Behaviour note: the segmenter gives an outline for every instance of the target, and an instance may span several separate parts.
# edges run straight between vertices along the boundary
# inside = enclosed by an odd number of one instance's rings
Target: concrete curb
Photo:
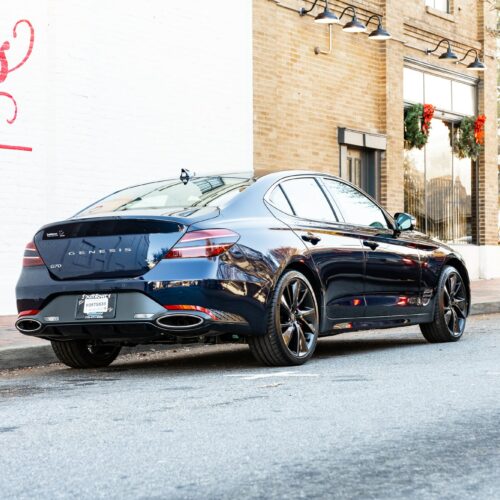
[[[31,346],[21,346],[10,348],[0,349],[0,372],[3,370],[9,370],[41,366],[55,363],[59,363],[49,342],[45,345]],[[127,347],[123,348],[120,357],[126,355],[142,353],[157,352],[165,350],[182,348],[183,346],[192,347],[199,344],[168,344],[164,345],[144,345],[131,348]]]
[[[49,343],[47,345],[31,346],[22,345],[10,348],[0,349],[0,371],[40,366],[58,362]],[[496,302],[488,302],[472,304],[471,308],[470,315],[479,315],[500,313],[500,301]],[[133,348],[123,348],[122,355],[132,354],[144,352],[150,352],[182,348],[184,345],[146,345]],[[187,344],[191,347],[197,344]]]
[[[474,315],[491,314],[500,313],[500,302],[485,302],[481,303],[477,303],[471,305],[470,315]]]

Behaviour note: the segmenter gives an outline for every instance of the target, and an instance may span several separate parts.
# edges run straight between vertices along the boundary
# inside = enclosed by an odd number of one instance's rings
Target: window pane
[[[413,149],[405,151],[404,168],[404,185],[405,199],[404,210],[415,217],[417,221],[416,229],[423,232],[426,232],[425,215],[425,165],[424,150]]]
[[[433,119],[432,130],[426,148],[426,178],[427,226],[427,232],[432,236],[444,242],[453,242],[452,210],[453,202],[452,151],[450,141],[450,125],[438,119]]]
[[[383,213],[372,201],[360,192],[348,185],[341,182],[326,179],[325,184],[341,211],[346,221],[351,224],[366,226],[370,226],[378,228],[388,228],[387,222]]]
[[[422,72],[407,68],[404,68],[404,100],[407,101],[417,103],[423,103],[424,99],[423,91],[424,89],[424,85],[423,80],[424,76]]]
[[[476,115],[476,94],[475,87],[473,86],[453,81],[452,83],[453,111],[461,114],[470,115]]]
[[[273,191],[270,197],[269,196],[269,201],[276,207],[283,212],[288,214],[292,214],[291,208],[281,188],[278,185]]]
[[[448,5],[448,0],[425,0],[426,5],[433,8],[444,11],[445,12],[449,12]]]
[[[447,110],[451,110],[452,106],[451,99],[451,80],[428,74],[424,74],[425,88],[425,103],[432,104],[440,109]]]
[[[441,10],[445,12],[448,12],[448,0],[434,0],[434,8]]]
[[[454,155],[453,161],[454,179],[454,211],[453,216],[454,226],[454,242],[458,244],[469,244],[473,243],[472,234],[472,180],[471,176],[472,172],[472,161],[469,159],[460,159]]]
[[[322,220],[331,222],[336,220],[329,203],[314,178],[301,178],[283,182],[281,185],[287,196],[297,216],[307,219],[322,221]]]

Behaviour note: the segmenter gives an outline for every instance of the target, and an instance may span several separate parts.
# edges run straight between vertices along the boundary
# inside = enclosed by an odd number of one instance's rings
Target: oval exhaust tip
[[[198,327],[204,323],[204,319],[198,316],[189,314],[171,314],[160,317],[155,321],[159,326],[163,328],[178,329],[188,329]]]
[[[35,333],[41,330],[44,326],[38,320],[32,319],[21,319],[16,322],[15,326],[18,330],[23,333]]]

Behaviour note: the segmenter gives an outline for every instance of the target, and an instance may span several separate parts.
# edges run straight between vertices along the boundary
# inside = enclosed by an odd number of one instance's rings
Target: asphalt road
[[[254,362],[246,346],[213,346],[124,358],[105,370],[75,371],[56,365],[34,369],[0,373],[0,498],[201,498],[261,498],[500,499],[500,315],[471,318],[466,336],[456,344],[427,345],[416,328],[360,333],[321,340],[315,357],[306,366],[290,369],[261,368]]]

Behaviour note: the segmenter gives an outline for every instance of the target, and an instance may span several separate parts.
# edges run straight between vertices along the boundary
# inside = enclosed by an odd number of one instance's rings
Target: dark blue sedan
[[[299,365],[307,361],[313,354],[319,337],[358,330],[397,327],[418,324],[429,342],[455,342],[463,335],[470,304],[469,277],[462,258],[452,249],[415,230],[415,218],[401,212],[392,217],[371,198],[344,180],[325,174],[306,171],[292,171],[270,174],[258,179],[242,175],[218,175],[197,177],[184,170],[181,177],[127,188],[98,201],[67,220],[48,225],[39,230],[25,249],[23,270],[16,289],[19,317],[15,326],[24,334],[50,340],[57,357],[68,366],[79,368],[108,366],[118,355],[122,346],[144,344],[211,341],[247,342],[258,361],[268,365]]]

